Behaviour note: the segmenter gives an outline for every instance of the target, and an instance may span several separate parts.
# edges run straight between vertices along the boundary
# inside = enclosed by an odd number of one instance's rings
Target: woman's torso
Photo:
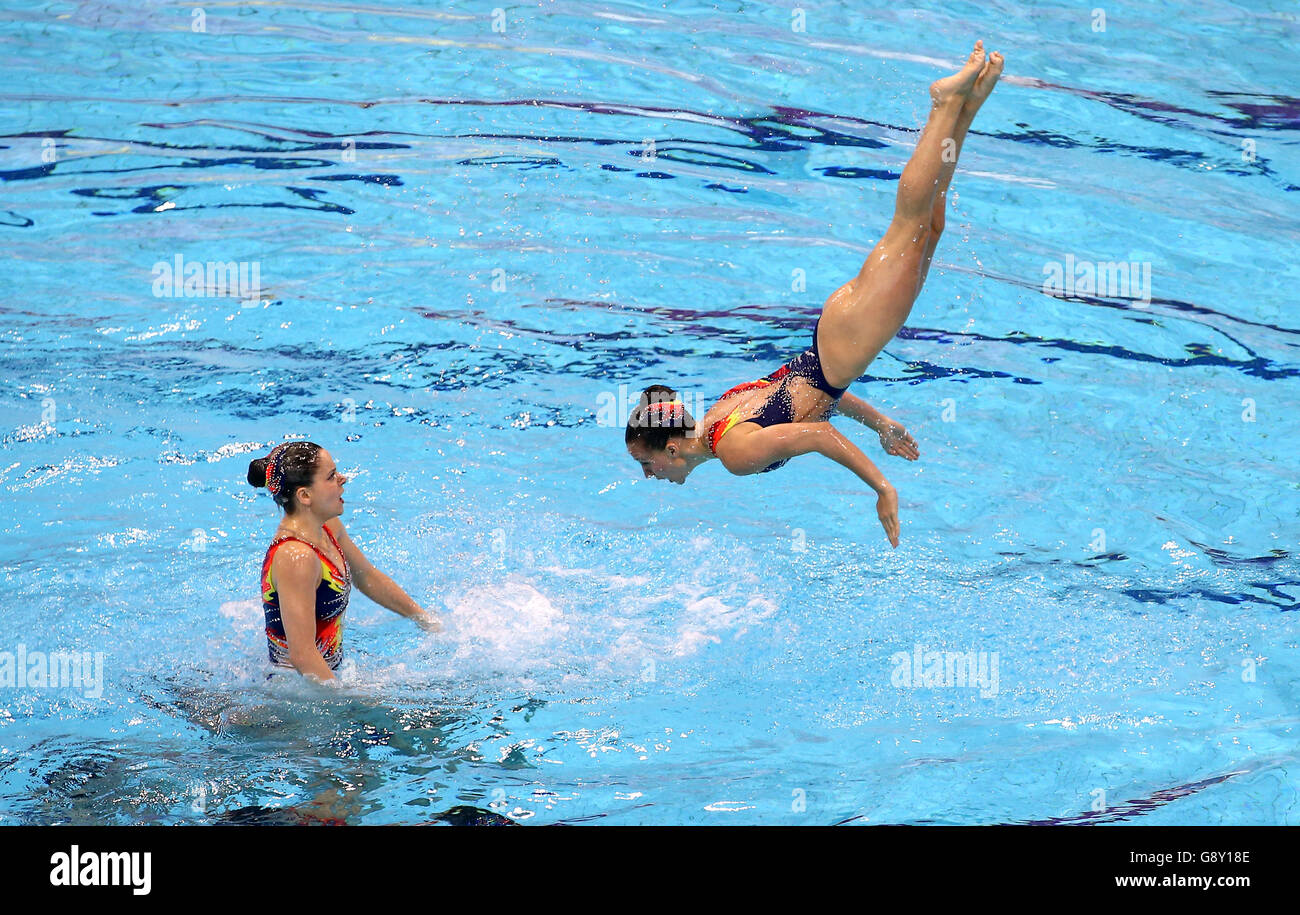
[[[327,527],[322,529],[330,549],[326,549],[283,529],[279,530],[268,548],[262,565],[261,584],[270,662],[278,666],[290,666],[288,642],[284,630],[279,598],[274,581],[274,559],[280,545],[286,542],[298,542],[310,547],[320,560],[321,576],[314,593],[316,637],[316,646],[329,668],[336,669],[342,661],[342,624],[351,589],[351,577],[347,561],[332,532]]]
[[[741,423],[750,422],[763,426],[785,423],[819,422],[826,418],[835,403],[831,397],[811,384],[802,376],[779,370],[761,380],[734,387],[706,412],[699,426],[712,452],[725,435]],[[765,468],[764,473],[784,465],[785,461],[779,461]]]
[[[800,376],[787,376],[781,381],[773,382],[757,388],[722,397],[706,412],[702,425],[706,428],[715,422],[726,419],[735,409],[740,408],[742,418],[754,415],[775,395],[783,381],[792,407],[792,422],[816,422],[824,419],[834,403],[829,396],[815,388]]]

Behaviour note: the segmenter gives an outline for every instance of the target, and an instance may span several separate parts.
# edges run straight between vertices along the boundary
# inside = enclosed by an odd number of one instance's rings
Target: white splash
[[[551,647],[567,633],[569,628],[560,610],[532,584],[517,576],[502,582],[475,586],[458,598],[448,601],[447,637],[457,644],[456,657],[489,660],[512,668],[545,661],[552,655]]]

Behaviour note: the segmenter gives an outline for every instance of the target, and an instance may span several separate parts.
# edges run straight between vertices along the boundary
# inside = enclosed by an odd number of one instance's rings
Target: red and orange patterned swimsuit
[[[789,385],[793,378],[800,377],[830,398],[833,404],[848,390],[831,385],[823,372],[817,342],[817,332],[820,322],[820,317],[814,329],[811,347],[777,370],[758,380],[737,385],[723,394],[721,400],[725,400],[738,394],[754,389],[775,386],[772,392],[754,416],[746,417],[743,407],[734,408],[724,419],[710,425],[707,442],[710,452],[714,454],[722,437],[734,426],[741,422],[752,422],[762,427],[795,422],[795,408]],[[782,467],[789,459],[782,459],[768,466],[759,472],[768,472]]]
[[[271,543],[266,553],[261,571],[262,593],[269,658],[272,664],[283,667],[291,667],[287,640],[282,621],[279,600],[272,578],[272,565],[276,549],[280,544],[291,540],[304,543],[317,553],[321,560],[322,572],[315,596],[316,626],[316,647],[331,670],[337,669],[342,660],[342,617],[347,605],[351,588],[351,577],[346,558],[329,528],[323,528],[330,541],[343,559],[343,568],[341,572],[333,561],[312,544],[293,536],[280,537]]]

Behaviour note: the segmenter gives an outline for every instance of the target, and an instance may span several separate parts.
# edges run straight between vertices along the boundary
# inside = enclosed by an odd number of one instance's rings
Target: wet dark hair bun
[[[651,450],[663,450],[671,438],[694,433],[696,422],[680,401],[677,391],[667,385],[655,384],[644,389],[637,406],[631,411],[625,432],[625,444],[640,441]],[[677,403],[672,409],[666,405]]]
[[[316,473],[318,459],[321,449],[319,445],[305,441],[293,441],[285,444],[278,460],[280,473],[280,489],[274,496],[274,501],[282,507],[287,514],[293,514],[296,502],[293,497],[299,488],[311,486]],[[250,461],[247,477],[249,484],[258,488],[266,488],[266,476],[270,455]]]
[[[677,392],[669,386],[662,384],[653,384],[642,391],[638,407],[643,408],[652,403],[670,403],[678,399]]]
[[[266,458],[259,458],[250,462],[248,470],[247,479],[250,485],[259,488],[265,488],[267,460]]]

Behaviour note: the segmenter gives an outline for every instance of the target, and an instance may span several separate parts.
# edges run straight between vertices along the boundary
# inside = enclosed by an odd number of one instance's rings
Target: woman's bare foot
[[[1000,52],[994,51],[989,56],[988,60],[984,65],[968,95],[965,105],[967,109],[977,109],[987,98],[996,84],[1003,70],[1004,59]]]
[[[970,93],[986,63],[986,57],[983,47],[983,43],[980,39],[976,44],[966,64],[955,74],[937,80],[931,84],[930,89],[933,104],[937,106],[956,98],[964,99]]]

